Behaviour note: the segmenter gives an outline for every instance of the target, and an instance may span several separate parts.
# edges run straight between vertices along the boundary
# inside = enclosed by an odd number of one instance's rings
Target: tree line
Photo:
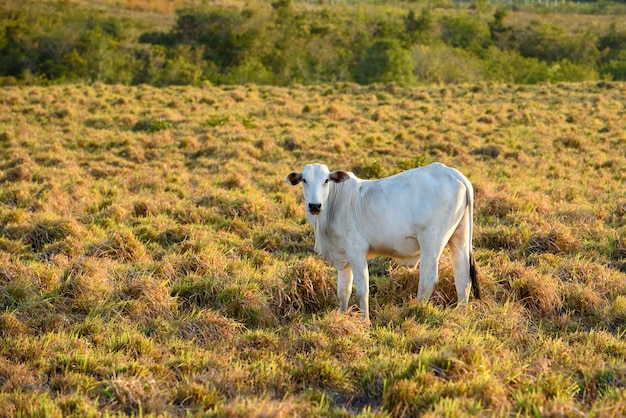
[[[72,82],[167,85],[198,85],[205,82],[220,84],[243,84],[248,83],[282,85],[328,83],[343,81],[365,84],[393,82],[405,86],[427,83],[454,83],[487,81],[524,84],[602,79],[626,80],[626,31],[613,24],[603,28],[589,28],[575,31],[557,24],[538,14],[530,22],[516,25],[511,17],[516,6],[503,4],[492,10],[484,2],[468,8],[438,8],[409,3],[402,9],[336,6],[297,8],[291,0],[277,0],[270,4],[260,3],[238,8],[207,6],[177,10],[175,25],[163,31],[155,31],[142,21],[109,16],[93,10],[78,8],[66,2],[18,7],[4,7],[0,13],[0,84],[40,84]]]

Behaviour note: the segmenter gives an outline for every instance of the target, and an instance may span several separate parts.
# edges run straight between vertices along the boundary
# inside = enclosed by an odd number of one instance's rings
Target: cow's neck
[[[330,190],[326,206],[328,207],[317,216],[317,221],[315,227],[316,237],[318,234],[323,235],[334,234],[333,229],[336,227],[335,222],[339,215],[339,212],[342,208],[342,202],[339,195],[340,190],[344,184],[332,184]]]
[[[349,208],[354,204],[351,201],[351,195],[348,190],[344,190],[345,183],[332,185],[327,203],[327,208],[318,215],[313,223],[315,234],[315,251],[326,260],[338,266],[345,264],[345,240],[347,236],[346,230],[351,228],[351,224],[354,220],[350,213]]]

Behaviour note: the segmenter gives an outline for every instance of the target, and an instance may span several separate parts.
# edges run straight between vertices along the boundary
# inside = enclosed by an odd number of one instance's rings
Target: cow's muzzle
[[[322,205],[319,203],[310,203],[308,204],[309,208],[309,212],[312,214],[316,215],[320,213]]]

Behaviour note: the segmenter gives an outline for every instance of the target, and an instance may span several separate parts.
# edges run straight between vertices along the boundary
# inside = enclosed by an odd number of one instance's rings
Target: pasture
[[[526,86],[487,84],[401,88],[394,84],[365,86],[348,83],[313,86],[148,87],[95,84],[42,87],[3,87],[0,99],[0,416],[270,416],[389,417],[412,416],[626,416],[626,83],[590,82],[586,83]],[[381,177],[438,160],[461,171],[472,181],[476,192],[474,246],[483,299],[458,310],[450,262],[444,252],[439,281],[429,304],[417,301],[417,275],[383,257],[370,261],[370,328],[363,326],[357,311],[339,315],[334,270],[313,253],[313,232],[305,217],[301,189],[284,184],[285,175],[311,161],[354,172],[362,178]]]

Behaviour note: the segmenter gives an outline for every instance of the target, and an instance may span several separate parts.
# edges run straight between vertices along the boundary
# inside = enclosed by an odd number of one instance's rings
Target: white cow
[[[459,304],[467,303],[472,285],[475,297],[480,298],[472,249],[473,217],[473,188],[469,180],[458,171],[439,163],[434,163],[428,166],[410,170],[379,180],[365,180],[357,178],[353,173],[339,170],[331,172],[324,164],[307,164],[301,172],[291,172],[284,180],[293,186],[303,182],[306,216],[315,231],[315,251],[334,266],[338,272],[337,291],[341,313],[346,311],[352,288],[353,276],[363,319],[369,323],[369,276],[367,259],[377,256],[390,256],[405,265],[416,267],[420,262],[420,279],[417,298],[428,301],[438,280],[438,262],[445,245],[449,243]]]

